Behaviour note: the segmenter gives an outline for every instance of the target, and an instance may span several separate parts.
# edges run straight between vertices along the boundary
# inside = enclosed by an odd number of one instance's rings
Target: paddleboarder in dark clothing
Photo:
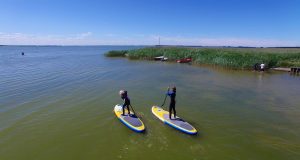
[[[176,87],[174,87],[176,86],[172,87],[172,91],[171,92],[169,87],[168,90],[167,95],[170,96],[170,100],[169,111],[169,117],[171,120],[172,110],[174,114],[174,119],[176,119],[176,112],[175,108],[176,100],[175,101],[176,95]]]
[[[128,98],[127,91],[123,90],[119,90],[121,91],[119,93],[124,102],[122,106],[123,114],[122,114],[124,117],[125,113],[125,107],[127,107],[128,111],[128,115],[130,115],[130,106],[129,108],[130,103],[130,99]]]

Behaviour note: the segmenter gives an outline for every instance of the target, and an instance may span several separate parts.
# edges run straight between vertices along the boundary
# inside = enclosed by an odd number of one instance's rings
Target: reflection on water
[[[147,61],[135,61],[119,58],[107,58],[103,56],[103,52],[114,49],[126,49],[135,47],[102,46],[78,47],[49,47],[1,46],[0,51],[0,159],[105,159],[135,159],[139,158],[148,159],[293,159],[299,159],[300,141],[300,109],[298,96],[300,92],[299,78],[285,73],[266,73],[247,71],[230,70],[213,67],[196,66],[172,63],[166,63]],[[196,127],[200,134],[193,136],[183,134],[163,124],[152,115],[151,110],[152,105],[160,105],[163,101],[166,87],[175,83],[177,87],[177,111],[179,115]],[[118,95],[120,89],[127,89],[133,105],[140,115],[147,128],[147,132],[143,134],[134,133],[119,122],[112,112],[114,105],[122,102]],[[25,56],[19,55],[23,51]]]

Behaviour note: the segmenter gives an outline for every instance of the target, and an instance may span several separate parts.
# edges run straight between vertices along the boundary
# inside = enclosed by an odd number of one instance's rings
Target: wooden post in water
[[[300,67],[292,67],[291,70],[291,74],[299,74],[300,72]]]

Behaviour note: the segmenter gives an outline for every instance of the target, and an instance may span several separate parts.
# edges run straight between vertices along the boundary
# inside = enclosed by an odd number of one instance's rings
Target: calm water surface
[[[137,47],[103,46],[90,47],[45,47],[23,46],[0,46],[0,160],[54,160],[145,159],[177,159],[208,160],[212,159],[245,160],[282,159],[296,160],[300,159],[300,77],[290,75],[286,73],[257,73],[249,71],[242,71],[222,70],[213,68],[167,63],[144,61],[132,61],[120,58],[107,58],[102,55],[107,51],[114,49],[128,49]],[[197,136],[186,135],[163,124],[153,116],[150,109],[152,105],[161,105],[166,87],[171,84],[177,84],[177,111],[179,115],[196,127],[199,132]],[[127,89],[133,105],[140,115],[147,128],[146,133],[142,134],[133,132],[124,126],[114,115],[112,111],[115,104],[122,103],[117,93],[120,89]],[[25,52],[25,56],[21,56],[21,52]]]

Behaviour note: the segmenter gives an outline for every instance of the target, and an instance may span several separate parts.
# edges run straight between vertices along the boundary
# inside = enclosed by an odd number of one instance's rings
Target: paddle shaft
[[[160,106],[163,107],[164,106],[167,96],[167,94],[164,99],[163,104]]]
[[[135,116],[136,115],[138,118],[139,116],[138,115],[133,108],[131,104],[130,105],[130,106]]]
[[[165,96],[163,104],[160,106],[163,107],[164,106],[166,99],[168,95],[166,93],[166,96]],[[169,91],[169,87],[167,91],[168,93]]]

